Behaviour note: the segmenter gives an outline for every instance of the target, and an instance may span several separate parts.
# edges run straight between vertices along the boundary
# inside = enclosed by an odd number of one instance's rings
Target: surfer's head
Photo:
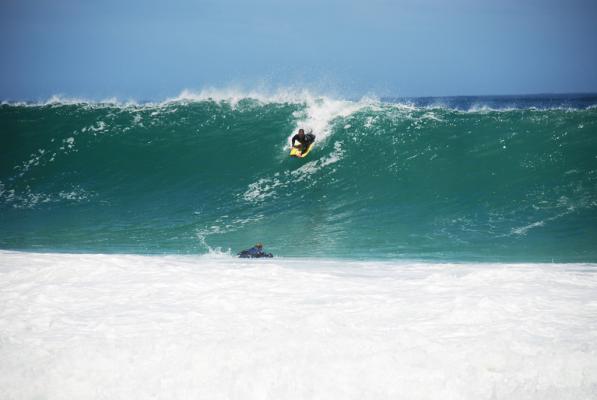
[[[263,246],[263,244],[261,243],[256,243],[255,246],[256,248],[261,249]]]
[[[304,129],[299,129],[298,133],[299,137],[303,137],[305,134]]]

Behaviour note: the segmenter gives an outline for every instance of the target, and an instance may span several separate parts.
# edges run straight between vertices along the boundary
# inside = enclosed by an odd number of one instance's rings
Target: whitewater
[[[3,102],[0,106],[0,392],[1,399],[196,399],[593,399],[597,390],[597,95],[559,95],[349,100],[292,89],[273,93],[206,90],[158,102],[93,101],[55,97],[43,102]],[[305,160],[288,158],[289,140],[299,127],[314,131],[318,141]],[[240,260],[234,254],[260,240],[276,257],[270,260]]]
[[[438,264],[411,262],[371,262],[293,259],[246,261],[223,255],[201,256],[159,256],[0,252],[0,392],[2,399],[277,399],[332,398],[355,399],[593,399],[597,389],[597,277],[594,264]]]

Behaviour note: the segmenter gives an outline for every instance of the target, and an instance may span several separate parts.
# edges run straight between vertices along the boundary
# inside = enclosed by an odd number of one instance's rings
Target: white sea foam
[[[254,182],[248,185],[247,189],[242,195],[243,200],[252,203],[261,202],[269,198],[276,198],[277,194],[276,190],[279,188],[286,188],[298,182],[317,179],[317,173],[324,168],[341,160],[344,153],[341,140],[334,143],[334,150],[329,154],[303,164],[298,168],[284,171],[283,173],[276,172],[273,176],[261,178]],[[310,187],[306,185],[306,190]]]
[[[0,185],[0,203],[19,209],[32,209],[41,204],[52,203],[56,203],[65,201],[78,203],[87,201],[97,194],[84,190],[80,185],[71,185],[67,190],[63,190],[57,193],[51,193],[37,192],[33,190],[28,186],[19,191],[12,189],[6,189],[5,185]]]
[[[0,105],[23,106],[29,106],[33,107],[46,106],[81,105],[92,107],[152,108],[158,108],[181,102],[207,101],[226,102],[234,107],[241,101],[245,99],[252,99],[264,103],[310,103],[315,99],[324,99],[347,104],[360,104],[364,103],[376,106],[381,104],[408,111],[445,109],[458,112],[471,113],[509,112],[521,110],[538,111],[558,110],[562,111],[573,112],[595,109],[597,105],[591,105],[574,107],[566,105],[530,106],[526,103],[518,104],[514,98],[511,104],[501,106],[484,103],[482,98],[463,109],[456,105],[450,105],[451,99],[438,96],[431,104],[421,105],[416,105],[413,99],[399,98],[380,100],[373,94],[363,96],[360,100],[352,100],[333,94],[303,87],[291,86],[272,88],[265,86],[257,86],[253,89],[237,86],[207,87],[197,90],[183,89],[178,95],[161,100],[145,101],[141,102],[132,98],[122,99],[113,96],[102,99],[96,99],[58,94],[52,95],[48,99],[31,102],[1,100]]]
[[[249,202],[262,201],[269,197],[275,196],[275,188],[281,186],[287,187],[288,183],[282,183],[278,178],[274,177],[272,178],[262,178],[257,181],[253,183],[249,184],[248,188],[242,195],[244,199]]]
[[[244,218],[232,218],[225,214],[214,221],[214,224],[203,228],[196,231],[196,236],[202,246],[207,250],[210,255],[216,255],[218,256],[231,254],[231,249],[224,250],[218,247],[213,248],[207,243],[207,239],[209,236],[216,235],[237,231],[241,229],[247,224],[257,222],[263,218],[263,215],[258,214],[253,216]]]
[[[434,399],[592,399],[597,389],[597,265],[538,265],[386,263],[275,259],[264,261],[234,259],[230,257],[36,254],[0,251],[0,397],[7,399],[190,399]]]
[[[79,105],[102,106],[118,106],[122,107],[131,106],[137,106],[139,103],[132,99],[126,100],[121,100],[116,97],[111,97],[99,100],[99,101],[81,97],[73,97],[62,95],[53,95],[48,99],[44,101],[36,103],[32,103],[31,105]]]
[[[306,163],[299,168],[288,173],[294,182],[299,182],[309,178],[316,175],[314,174],[323,168],[331,164],[338,162],[342,157],[344,153],[341,140],[334,143],[334,151],[327,156],[322,157],[319,159]]]
[[[299,120],[299,127],[303,128],[307,131],[312,130],[317,137],[318,142],[324,141],[331,133],[331,123],[337,118],[344,118],[366,107],[370,107],[376,104],[377,100],[366,98],[356,102],[332,99],[324,97],[321,98],[307,98],[307,106],[303,116]],[[288,138],[289,141],[296,132],[291,132]]]
[[[545,218],[544,220],[533,222],[524,226],[513,228],[510,233],[505,236],[518,235],[526,235],[529,230],[536,228],[545,226],[546,224],[568,215],[574,212],[578,208],[588,208],[593,207],[592,202],[588,199],[582,199],[578,205],[573,205],[567,197],[563,196],[558,200],[557,206],[558,209],[562,209],[564,210],[550,217]],[[537,206],[536,209],[540,209]]]
[[[264,90],[258,91],[247,91],[236,88],[226,88],[222,89],[208,88],[198,91],[184,90],[177,96],[166,100],[161,104],[169,104],[190,101],[207,101],[226,102],[235,108],[241,100],[252,99],[264,104],[277,103],[306,104],[305,110],[297,113],[298,126],[308,131],[312,130],[319,142],[330,136],[331,130],[330,122],[339,117],[346,117],[365,107],[379,105],[379,100],[371,97],[364,97],[358,101],[344,100],[325,95],[321,95],[304,89],[282,88],[271,91]],[[287,132],[289,140],[296,132]]]
[[[71,98],[59,96],[53,96],[45,102],[33,104],[39,105],[85,104],[91,107],[113,107],[155,109],[152,117],[168,110],[169,106],[179,103],[208,101],[225,102],[235,109],[242,100],[251,99],[263,104],[279,103],[304,104],[306,108],[295,115],[297,119],[297,129],[301,127],[316,134],[318,142],[325,140],[331,133],[331,122],[340,117],[346,117],[366,107],[379,108],[380,101],[373,97],[364,97],[359,100],[346,100],[327,95],[321,95],[305,89],[289,88],[279,88],[275,90],[246,90],[230,87],[226,88],[207,88],[197,91],[185,89],[178,95],[159,102],[151,102],[140,104],[132,100],[120,101],[115,98],[106,99],[98,102],[77,98]],[[293,131],[287,133],[288,140],[297,132]],[[407,107],[397,104],[393,107]],[[289,147],[285,144],[284,149]]]
[[[17,172],[14,178],[22,178],[32,170],[39,167],[44,167],[49,162],[55,161],[57,154],[65,155],[77,151],[75,144],[75,137],[69,137],[62,140],[60,145],[56,146],[53,150],[40,148],[36,151],[30,154],[28,160],[23,162],[19,165],[16,165],[12,168]],[[53,138],[50,142],[54,142]],[[73,133],[77,134],[76,131]]]
[[[227,102],[233,107],[237,106],[240,101],[246,99],[252,99],[265,104],[270,103],[301,103],[310,98],[315,97],[312,93],[304,89],[282,88],[273,91],[265,90],[248,90],[232,87],[224,88],[206,88],[196,91],[188,89],[183,90],[180,94],[174,97],[166,99],[163,104],[191,101],[204,101]]]
[[[364,97],[359,100],[346,100],[327,95],[321,95],[306,89],[288,88],[280,88],[273,90],[245,90],[232,87],[226,88],[207,88],[196,91],[185,89],[179,95],[156,102],[139,103],[133,100],[122,101],[116,98],[110,98],[99,101],[55,95],[45,101],[28,104],[14,103],[14,105],[44,106],[51,105],[70,105],[77,104],[92,107],[112,107],[154,109],[153,117],[167,111],[172,104],[207,101],[224,102],[235,108],[242,100],[251,99],[263,104],[279,103],[302,104],[306,106],[304,111],[297,114],[297,129],[301,127],[314,132],[320,142],[326,139],[331,133],[330,123],[340,117],[346,117],[365,107],[379,107],[380,101],[373,97]],[[287,132],[288,139],[297,132]],[[403,107],[397,104],[393,107]],[[87,128],[96,130],[98,128]],[[289,147],[285,145],[285,150]],[[104,127],[99,126],[100,130]]]

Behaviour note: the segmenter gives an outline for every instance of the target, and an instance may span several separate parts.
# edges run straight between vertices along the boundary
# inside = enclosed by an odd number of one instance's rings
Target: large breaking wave
[[[427,258],[452,260],[597,261],[597,100],[589,95],[558,99],[518,97],[392,100],[337,100],[304,92],[272,95],[205,92],[198,94],[187,93],[162,103],[142,104],[55,99],[41,104],[2,104],[0,108],[0,247],[5,249],[145,253],[187,253],[236,250],[261,240],[276,255],[363,258]],[[299,127],[312,128],[318,139],[313,152],[304,160],[288,158],[288,139]]]

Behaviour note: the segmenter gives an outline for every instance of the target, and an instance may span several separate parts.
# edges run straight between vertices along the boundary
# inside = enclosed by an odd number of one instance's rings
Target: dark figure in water
[[[274,256],[270,253],[267,253],[263,252],[263,246],[261,243],[257,243],[255,246],[249,249],[241,251],[238,255],[241,258],[270,258]]]
[[[305,152],[308,148],[315,140],[315,135],[311,132],[305,134],[304,129],[299,129],[298,134],[294,135],[292,139],[292,144],[293,148],[296,140],[297,141],[302,144],[301,152]]]

